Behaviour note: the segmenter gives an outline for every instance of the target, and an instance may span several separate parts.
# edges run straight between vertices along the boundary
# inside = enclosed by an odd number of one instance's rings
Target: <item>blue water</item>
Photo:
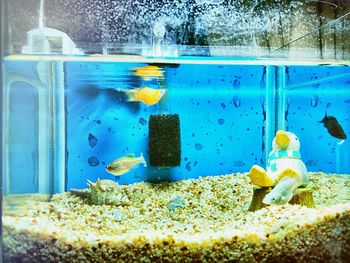
[[[264,67],[260,66],[244,69],[239,66],[228,66],[182,65],[178,68],[167,68],[165,77],[167,82],[168,96],[160,105],[148,106],[141,103],[120,102],[113,89],[137,87],[150,84],[133,77],[129,78],[130,70],[143,64],[132,64],[94,63],[83,65],[75,61],[66,65],[67,78],[66,84],[68,117],[67,121],[69,158],[68,163],[68,172],[76,175],[69,178],[68,185],[75,186],[86,178],[93,180],[100,178],[115,178],[105,171],[105,166],[118,157],[131,153],[139,154],[143,153],[147,159],[149,115],[162,113],[179,114],[182,152],[181,166],[170,169],[148,168],[139,167],[127,174],[120,177],[120,183],[127,183],[144,180],[177,180],[185,178],[229,173],[248,170],[250,165],[261,160],[263,115],[260,99],[265,94],[258,84]],[[97,139],[97,144],[92,147],[88,142],[89,133]],[[233,82],[237,84],[243,95],[234,96]],[[98,158],[98,165],[88,163],[89,158]]]
[[[336,173],[350,173],[350,146],[347,140],[339,145],[340,140],[331,136],[319,121],[324,117],[326,110],[328,115],[335,116],[349,137],[350,133],[350,68],[346,66],[290,66],[238,65],[181,64],[174,66],[165,65],[165,82],[146,81],[132,75],[133,68],[148,65],[144,63],[124,63],[71,61],[52,63],[46,75],[39,73],[37,61],[21,61],[7,60],[5,64],[5,77],[15,73],[23,78],[4,88],[8,91],[8,122],[9,136],[7,144],[8,161],[4,163],[7,174],[7,192],[15,193],[28,192],[38,192],[46,172],[48,179],[46,183],[51,191],[59,191],[55,185],[63,182],[65,189],[86,187],[86,180],[106,179],[117,180],[123,185],[139,181],[151,181],[176,180],[237,172],[247,172],[253,164],[265,165],[265,158],[275,131],[282,126],[297,134],[301,142],[301,155],[309,170]],[[141,165],[118,178],[105,171],[106,165],[117,158],[133,152],[137,156],[143,153],[148,164],[148,125],[150,114],[179,114],[181,139],[181,165],[173,168],[145,167]],[[129,102],[115,89],[128,89],[144,86],[156,88],[160,85],[167,88],[167,93],[159,104],[148,106],[138,102]],[[50,131],[39,140],[39,127],[44,125]],[[44,95],[51,107],[46,107],[39,103],[38,97]],[[277,89],[282,89],[282,100],[276,99],[278,95]],[[278,112],[281,106],[279,101],[283,101],[283,112]],[[58,115],[63,116],[63,123],[59,124]],[[40,112],[46,114],[47,122],[41,117]],[[37,81],[28,84],[28,79]],[[43,79],[49,80],[41,86]],[[279,70],[283,76],[275,74]],[[59,104],[59,97],[64,103]]]

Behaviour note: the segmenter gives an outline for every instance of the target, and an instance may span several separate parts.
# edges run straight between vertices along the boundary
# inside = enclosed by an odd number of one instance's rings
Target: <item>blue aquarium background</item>
[[[7,160],[5,178],[5,193],[24,193],[41,192],[41,184],[47,185],[51,192],[67,191],[71,188],[85,188],[87,180],[107,179],[116,180],[122,185],[140,181],[170,181],[239,172],[248,172],[253,164],[266,165],[265,159],[276,130],[286,129],[295,133],[300,139],[302,157],[309,171],[321,171],[331,173],[350,173],[350,145],[348,140],[342,141],[331,136],[319,121],[327,114],[336,118],[349,138],[350,134],[350,67],[341,65],[281,66],[251,62],[247,64],[227,59],[198,60],[204,63],[193,63],[187,58],[179,58],[176,62],[160,65],[164,70],[164,80],[144,80],[132,74],[134,68],[147,65],[147,63],[120,62],[62,61],[53,62],[35,61],[5,60],[5,76],[8,84],[4,94],[8,94],[7,106],[8,134],[5,133]],[[148,153],[148,126],[150,115],[178,114],[180,121],[181,147],[181,163],[178,167],[162,168],[149,166]],[[143,86],[166,88],[167,92],[159,104],[151,106],[138,102],[127,102],[119,90]],[[131,153],[139,156],[142,152],[149,167],[140,166],[117,178],[105,171],[105,166],[114,160]]]

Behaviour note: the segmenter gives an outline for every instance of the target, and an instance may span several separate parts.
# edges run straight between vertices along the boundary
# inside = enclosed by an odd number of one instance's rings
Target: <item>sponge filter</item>
[[[180,122],[178,114],[171,115],[167,114],[162,114],[160,115],[151,115],[149,121],[149,160],[151,166],[166,167],[172,167],[180,165],[181,159],[181,153],[180,130]]]

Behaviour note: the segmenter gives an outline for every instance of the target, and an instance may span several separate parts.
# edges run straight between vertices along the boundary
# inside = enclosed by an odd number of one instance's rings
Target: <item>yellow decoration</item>
[[[248,175],[250,177],[251,181],[252,184],[266,187],[267,186],[272,186],[273,184],[272,180],[271,179],[263,168],[257,165],[253,165]]]
[[[277,130],[276,137],[276,144],[282,149],[286,149],[288,146],[290,142],[290,138],[289,138],[287,133],[285,131],[279,130],[278,132]]]
[[[294,170],[289,168],[286,169],[278,175],[277,180],[279,181],[284,177],[297,178],[295,179],[298,179],[296,180],[301,182],[301,178],[302,179],[300,174]]]

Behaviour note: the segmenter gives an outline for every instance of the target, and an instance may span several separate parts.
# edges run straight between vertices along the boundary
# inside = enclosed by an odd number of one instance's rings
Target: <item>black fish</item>
[[[347,137],[343,129],[335,117],[331,116],[327,116],[327,112],[325,116],[321,121],[318,122],[325,124],[324,125],[324,127],[326,127],[328,131],[329,134],[336,138],[342,139],[346,139]]]

